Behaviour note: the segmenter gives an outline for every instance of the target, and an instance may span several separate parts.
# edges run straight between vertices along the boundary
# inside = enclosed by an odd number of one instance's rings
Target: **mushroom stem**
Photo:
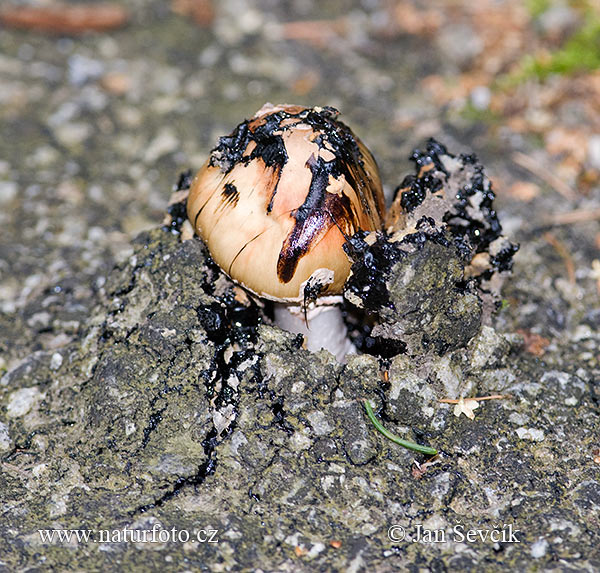
[[[306,348],[314,353],[324,348],[332,353],[340,363],[344,363],[346,355],[356,353],[356,349],[347,336],[347,329],[340,309],[338,305],[326,306],[319,306],[306,311],[306,318],[304,311],[301,307],[280,303],[275,303],[274,308],[275,323],[281,328],[287,331],[304,335]]]

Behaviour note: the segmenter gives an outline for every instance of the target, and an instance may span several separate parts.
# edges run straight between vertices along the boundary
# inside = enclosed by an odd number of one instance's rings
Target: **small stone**
[[[588,141],[587,158],[589,163],[591,167],[595,169],[600,170],[600,134],[596,134],[589,137]]]
[[[104,66],[102,62],[77,54],[75,54],[69,58],[68,67],[68,72],[69,82],[74,85],[79,86],[83,85],[88,81],[100,77],[104,70]]]
[[[312,546],[308,553],[306,557],[309,559],[311,559],[315,557],[325,550],[325,548],[326,548],[324,544],[320,542],[315,542]]]
[[[538,22],[543,32],[552,38],[561,38],[571,29],[577,25],[578,17],[577,12],[569,6],[567,2],[557,2],[556,5],[550,7],[539,16]]]
[[[235,408],[231,403],[221,410],[215,410],[213,413],[213,423],[216,430],[219,435],[223,430],[229,427],[234,420],[236,416]]]
[[[101,80],[101,86],[107,91],[118,96],[124,94],[131,89],[131,80],[129,76],[123,73],[113,72],[114,73],[109,73],[103,76]]]
[[[47,167],[56,161],[60,158],[60,154],[57,149],[49,145],[42,145],[35,150],[27,159],[28,164],[35,167]]]
[[[319,411],[315,411],[307,415],[307,417],[312,427],[314,432],[318,435],[324,435],[330,433],[333,429],[326,419],[324,413]]]
[[[470,352],[470,360],[472,368],[477,369],[481,369],[497,365],[500,358],[507,354],[510,349],[508,341],[495,330],[488,326],[483,326],[480,332],[471,342],[469,346]]]
[[[480,110],[484,110],[488,109],[491,99],[491,93],[490,89],[486,86],[477,86],[472,90],[470,95],[471,103],[475,109]]]
[[[0,181],[0,205],[6,204],[13,200],[17,196],[18,188],[17,184],[12,181]]]
[[[484,46],[482,39],[472,27],[467,25],[444,26],[437,36],[437,42],[439,47],[450,61],[460,68],[465,68],[480,54]]]
[[[14,418],[22,416],[26,414],[30,411],[34,404],[41,396],[38,388],[34,386],[29,388],[23,388],[13,392],[10,396],[7,407],[7,415]]]
[[[546,554],[549,547],[549,543],[544,539],[542,538],[533,543],[531,547],[530,553],[533,558],[538,559],[542,557]]]
[[[144,161],[147,163],[153,163],[158,159],[176,150],[179,145],[179,140],[172,129],[168,128],[163,128],[158,134],[149,144],[144,155]]]
[[[298,451],[307,450],[313,444],[310,438],[301,432],[295,432],[290,439],[290,446],[292,450],[298,452]]]
[[[32,468],[31,472],[34,477],[39,478],[47,469],[47,464],[45,463],[41,463],[39,464],[38,464]]]
[[[54,130],[54,134],[60,143],[67,147],[73,147],[85,141],[91,134],[92,129],[89,124],[80,122],[70,122],[72,123],[67,123],[57,126]]]
[[[50,369],[54,370],[58,370],[62,364],[63,360],[63,359],[62,355],[58,352],[56,352],[52,355],[50,363]]]
[[[540,442],[545,439],[545,435],[543,431],[539,429],[534,428],[530,428],[520,427],[516,431],[519,438],[525,440]]]
[[[8,426],[4,423],[0,422],[0,451],[8,451],[12,446],[12,442],[9,435],[9,430]]]

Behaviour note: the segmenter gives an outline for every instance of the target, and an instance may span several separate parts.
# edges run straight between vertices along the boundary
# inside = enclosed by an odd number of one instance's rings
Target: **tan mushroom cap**
[[[214,260],[233,279],[259,296],[280,301],[301,301],[309,277],[313,287],[318,283],[320,294],[339,295],[348,276],[351,264],[342,247],[346,240],[359,230],[373,230],[381,228],[384,199],[377,167],[372,155],[344,124],[335,120],[337,113],[333,108],[307,108],[299,106],[266,104],[252,119],[239,125],[230,136],[222,138],[192,183],[187,206],[188,216],[200,237],[205,241]]]

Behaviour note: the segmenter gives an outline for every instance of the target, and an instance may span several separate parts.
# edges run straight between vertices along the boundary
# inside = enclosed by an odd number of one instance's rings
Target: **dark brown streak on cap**
[[[269,180],[265,187],[265,193],[269,198],[269,203],[267,204],[266,211],[268,215],[272,210],[275,197],[281,176],[282,166],[276,164],[271,167],[270,179]]]
[[[360,229],[359,218],[353,205],[348,197],[342,192],[341,196],[329,193],[328,192],[325,200],[324,209],[328,214],[333,225],[335,225],[343,236],[347,240]]]
[[[224,209],[226,207],[236,207],[239,200],[239,192],[235,185],[231,183],[225,183],[223,190],[221,193],[221,203],[220,209]]]
[[[352,208],[349,198],[345,195],[339,195],[327,192],[327,188],[334,161],[326,162],[320,157],[316,159],[312,154],[307,163],[312,173],[312,178],[309,191],[303,204],[290,215],[296,219],[294,227],[283,243],[279,256],[277,266],[277,272],[279,280],[284,283],[288,283],[293,277],[299,261],[306,254],[326,235],[333,225],[337,225],[345,235],[351,235],[359,228],[358,219]]]
[[[381,195],[372,192],[372,181],[365,170],[363,158],[359,161],[346,161],[342,162],[342,172],[346,180],[355,191],[365,212],[370,218],[374,218],[373,208],[375,209],[378,219],[382,221],[385,208]],[[361,145],[360,152],[364,156],[368,155],[375,165],[375,160],[367,149]]]
[[[324,147],[326,141],[328,147],[332,148],[337,160],[332,170],[332,175],[337,178],[342,173],[349,185],[355,190],[365,212],[369,217],[374,218],[373,208],[375,208],[377,215],[376,219],[382,220],[385,208],[382,195],[372,192],[372,181],[365,168],[365,159],[369,159],[376,168],[376,161],[366,146],[356,138],[349,127],[341,121],[335,119],[339,112],[334,108],[325,108],[319,112],[309,109],[305,120],[320,136],[314,140],[320,147]]]

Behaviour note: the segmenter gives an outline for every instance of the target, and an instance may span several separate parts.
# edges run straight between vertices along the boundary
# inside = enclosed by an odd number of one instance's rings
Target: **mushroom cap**
[[[273,300],[293,302],[303,300],[305,287],[310,286],[313,292],[326,295],[340,294],[349,273],[351,264],[343,249],[345,241],[359,230],[373,230],[381,228],[384,211],[384,198],[376,162],[369,151],[347,126],[336,120],[338,113],[334,108],[308,108],[300,106],[266,104],[254,117],[239,124],[229,136],[223,137],[193,181],[187,203],[188,216],[196,231],[205,242],[215,262],[233,279],[259,296]]]

